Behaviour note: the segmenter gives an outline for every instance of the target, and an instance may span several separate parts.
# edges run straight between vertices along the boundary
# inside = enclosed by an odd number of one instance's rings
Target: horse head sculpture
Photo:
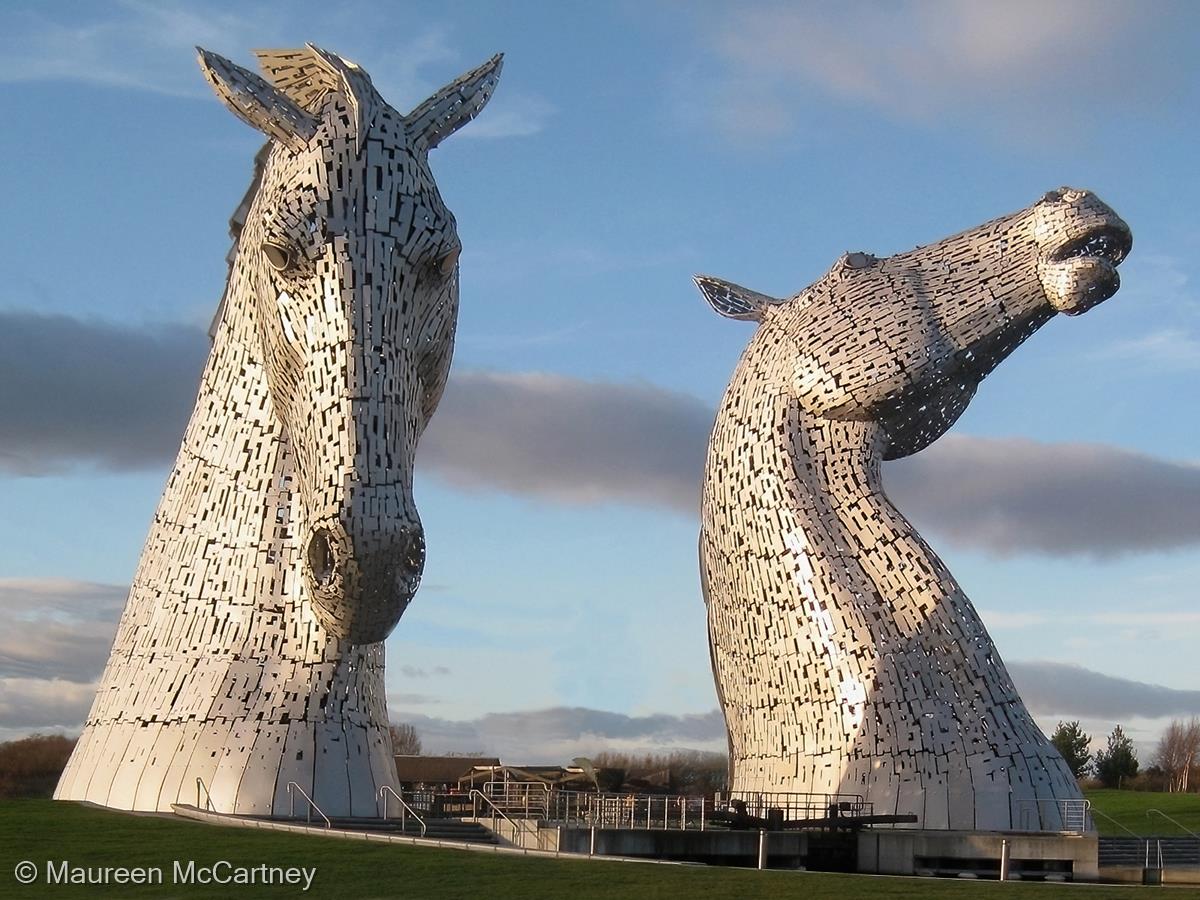
[[[441,198],[428,166],[428,151],[471,118],[487,103],[501,63],[498,57],[462,77],[405,117],[386,104],[360,67],[312,46],[301,52],[268,51],[257,54],[272,83],[208,51],[200,51],[202,69],[222,102],[244,121],[274,139],[242,231],[234,270],[245,282],[229,289],[244,296],[258,329],[273,406],[295,449],[296,480],[302,502],[303,575],[314,608],[328,632],[363,644],[382,640],[393,628],[416,589],[424,562],[424,537],[411,492],[416,443],[440,399],[449,368],[458,303],[458,239],[454,219]]]
[[[823,277],[789,300],[779,300],[715,278],[697,275],[697,284],[716,310],[727,317],[762,321],[764,335],[786,335],[794,361],[789,366],[799,400],[812,414],[831,419],[878,421],[885,435],[884,459],[898,458],[921,450],[947,430],[965,410],[980,381],[1020,344],[1058,312],[1077,316],[1113,295],[1120,285],[1117,268],[1133,242],[1127,225],[1091,192],[1064,188],[1048,193],[1034,206],[932,244],[881,259],[864,252],[845,253]]]
[[[884,813],[911,816],[927,827],[1014,827],[1031,816],[1048,828],[1062,827],[1062,802],[1082,802],[1070,771],[1030,718],[973,607],[945,567],[885,495],[880,462],[917,452],[941,436],[965,410],[982,378],[1056,314],[1079,315],[1115,293],[1120,283],[1116,268],[1132,247],[1130,228],[1090,192],[1062,187],[1029,208],[935,243],[882,259],[861,252],[845,254],[822,278],[789,299],[776,299],[706,275],[695,280],[708,301],[721,315],[760,323],[727,389],[710,441],[704,487],[700,549],[714,672],[728,724],[735,791],[851,792]]]
[[[270,139],[257,158],[255,177],[231,224],[237,241],[195,409],[155,516],[95,704],[55,796],[135,809],[168,809],[203,784],[207,802],[226,812],[277,813],[290,807],[294,789],[307,792],[330,814],[372,814],[380,791],[395,785],[383,680],[383,642],[417,590],[425,558],[424,535],[412,495],[415,449],[447,382],[457,315],[459,238],[429,169],[428,152],[474,117],[489,100],[502,64],[499,56],[453,81],[405,116],[385,103],[361,67],[310,44],[303,49],[258,51],[264,78],[202,49],[199,65],[225,107]]]

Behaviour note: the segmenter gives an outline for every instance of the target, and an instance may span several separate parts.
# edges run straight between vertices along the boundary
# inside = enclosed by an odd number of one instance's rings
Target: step
[[[1145,866],[1147,858],[1147,839],[1149,842],[1149,858],[1151,865],[1157,866],[1160,846],[1164,866],[1171,867],[1200,866],[1200,840],[1190,837],[1164,836],[1144,838],[1100,837],[1098,848],[1099,864],[1106,867],[1125,866]]]
[[[410,816],[404,821],[397,817],[386,819],[370,817],[331,817],[331,827],[337,829],[392,834],[397,834],[434,839],[474,843],[499,843],[492,831],[479,823],[443,818],[425,820],[426,828],[423,835],[421,824],[416,818]],[[281,821],[323,825],[325,821],[316,816],[311,822],[301,817],[291,818],[284,817],[275,819]]]

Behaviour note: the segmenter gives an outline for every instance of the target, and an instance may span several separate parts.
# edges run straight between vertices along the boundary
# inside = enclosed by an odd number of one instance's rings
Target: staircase
[[[463,843],[498,844],[496,836],[484,825],[451,818],[426,818],[426,832],[422,835],[421,825],[414,817],[410,816],[403,821],[398,817],[383,819],[372,817],[331,817],[331,828],[336,829],[408,836]],[[304,822],[304,819],[293,819],[281,818],[274,821]]]
[[[1142,867],[1148,865],[1153,868],[1158,867],[1158,853],[1161,846],[1163,868],[1200,867],[1200,840],[1190,837],[1158,837],[1142,838],[1102,837],[1098,840],[1099,867]],[[1149,856],[1147,856],[1147,842],[1149,842]]]

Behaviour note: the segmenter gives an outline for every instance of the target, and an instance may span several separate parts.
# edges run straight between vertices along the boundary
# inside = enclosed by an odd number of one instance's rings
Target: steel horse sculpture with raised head
[[[383,682],[383,645],[417,589],[424,561],[424,537],[412,494],[414,456],[420,435],[437,407],[448,374],[457,315],[459,239],[429,168],[427,153],[477,114],[490,98],[502,64],[498,56],[443,88],[406,116],[387,105],[359,66],[312,46],[256,54],[266,79],[202,49],[199,64],[220,99],[231,111],[270,138],[257,159],[256,178],[234,218],[235,250],[194,412],[154,519],[91,713],[55,795],[129,809],[168,810],[176,802],[195,802],[201,786],[219,812],[286,814],[292,781],[330,815],[375,815],[380,787],[396,787]]]
[[[872,803],[874,814],[913,816],[922,828],[1059,830],[1068,801],[1081,799],[1073,775],[1026,710],[981,620],[950,572],[885,495],[880,462],[917,452],[943,434],[964,411],[982,378],[1058,312],[1077,315],[1114,294],[1119,284],[1116,268],[1132,246],[1129,228],[1090,192],[1063,188],[1021,211],[917,250],[881,259],[862,253],[848,253],[821,279],[789,299],[778,300],[714,278],[697,276],[697,284],[718,313],[760,323],[725,393],[710,441],[703,492],[700,556],[714,674],[728,729],[734,792],[856,793]]]

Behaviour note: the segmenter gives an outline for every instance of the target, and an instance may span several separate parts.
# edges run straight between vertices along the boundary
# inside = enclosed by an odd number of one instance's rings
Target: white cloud
[[[47,6],[10,12],[0,26],[0,83],[63,81],[191,98],[206,98],[211,95],[196,65],[194,46],[200,45],[253,69],[252,47],[300,46],[320,34],[320,45],[362,63],[384,98],[402,112],[408,112],[444,83],[486,60],[465,60],[452,46],[447,29],[434,24],[412,24],[399,40],[390,40],[385,49],[378,38],[346,23],[380,15],[378,9],[315,6],[290,12],[262,3],[243,3],[233,11],[146,0],[120,0],[116,4],[95,7],[82,14],[66,12]],[[541,131],[555,109],[535,94],[500,90],[484,116],[460,133],[475,138],[499,138],[530,135]]]
[[[541,132],[556,110],[554,106],[542,98],[535,95],[506,90],[500,86],[484,112],[468,126],[457,134],[463,138],[488,139],[529,136]]]
[[[70,81],[180,96],[203,96],[209,93],[196,67],[194,45],[206,46],[227,54],[277,32],[269,17],[245,7],[237,13],[214,10],[197,11],[178,4],[124,0],[106,9],[104,18],[54,14],[51,7],[32,8],[10,13],[0,41],[0,82]]]
[[[655,714],[636,716],[578,707],[557,707],[531,711],[487,714],[475,719],[458,721],[410,713],[393,713],[393,719],[413,725],[421,738],[423,749],[429,753],[465,753],[480,752],[516,764],[558,764],[581,755],[591,755],[602,751],[657,752],[686,749],[725,752],[726,737],[723,719],[718,710],[692,715]]]
[[[1032,0],[1009,0],[1002,5],[956,0],[911,0],[888,4],[763,4],[720,9],[706,21],[707,42],[718,66],[716,74],[699,77],[712,117],[732,134],[743,138],[774,135],[790,127],[806,107],[806,93],[813,90],[854,105],[870,106],[894,117],[928,120],[947,115],[988,128],[1014,128],[1043,140],[1061,137],[1098,119],[1114,101],[1142,97],[1148,107],[1169,87],[1173,24],[1188,13],[1183,5],[1157,6],[1155,16],[1143,16],[1135,6],[1110,0],[1062,0],[1049,4]]]
[[[1167,328],[1150,332],[1141,336],[1117,341],[1095,353],[1094,358],[1128,361],[1143,369],[1159,371],[1187,371],[1200,369],[1200,337],[1183,328]]]

